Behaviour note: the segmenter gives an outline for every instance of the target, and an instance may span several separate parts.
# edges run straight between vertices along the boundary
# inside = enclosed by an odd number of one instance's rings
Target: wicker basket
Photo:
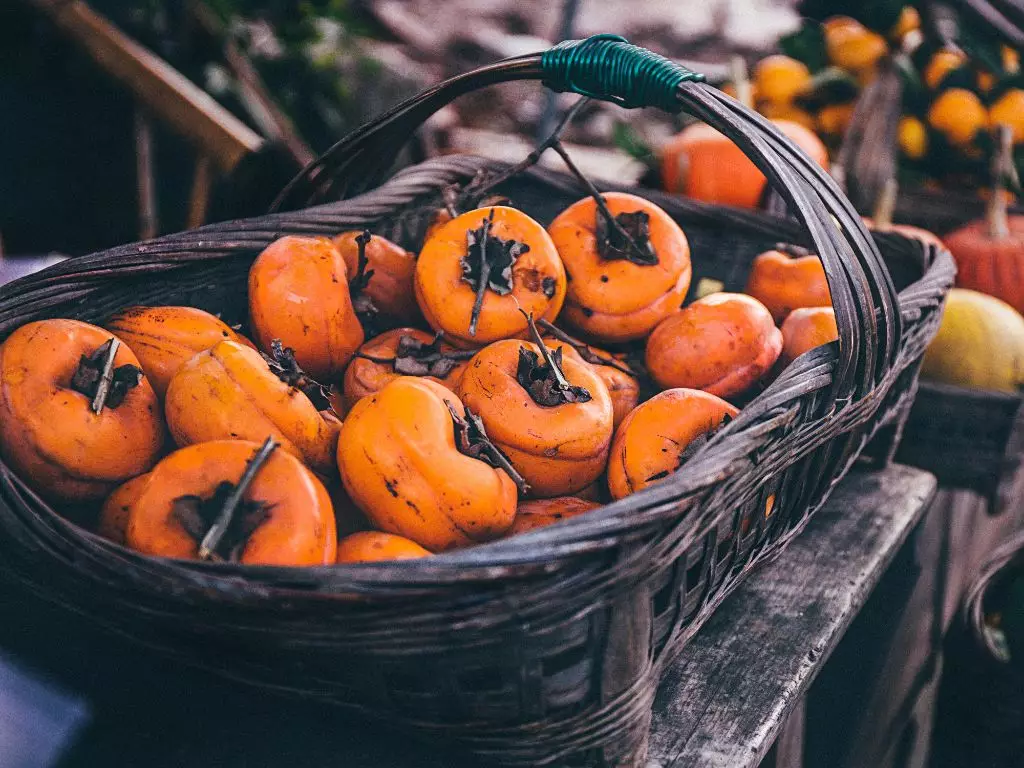
[[[650,53],[605,36],[493,65],[441,84],[340,143],[290,189],[285,201],[326,192],[337,179],[344,193],[373,184],[401,142],[427,116],[462,92],[508,79],[544,79],[549,86],[627,103],[686,110],[717,127],[744,148],[784,194],[797,219],[787,221],[649,194],[683,225],[693,250],[695,274],[740,287],[753,257],[779,240],[803,244],[821,253],[834,300],[840,340],[800,357],[668,481],[576,519],[512,539],[416,561],[302,569],[209,564],[148,558],[93,536],[47,506],[8,467],[0,465],[0,562],[43,593],[165,652],[269,689],[318,697],[385,720],[421,736],[451,742],[505,765],[642,765],[655,689],[662,670],[740,579],[796,536],[877,431],[895,434],[914,392],[919,358],[934,332],[953,270],[948,254],[893,235],[872,240],[835,184],[766,122],[686,71]],[[128,303],[186,303],[220,312],[228,322],[246,322],[246,270],[260,249],[284,233],[323,233],[365,227],[415,247],[445,191],[505,170],[478,158],[450,157],[409,168],[378,188],[343,202],[217,225],[74,259],[0,288],[0,339],[30,319],[67,315],[99,323]],[[510,178],[501,190],[543,223],[585,193],[574,179],[534,170]],[[885,460],[891,444],[875,451]]]
[[[1024,574],[1024,532],[1020,532],[992,553],[967,591],[958,618],[947,640],[942,685],[939,698],[933,750],[933,764],[938,768],[1007,768],[1024,765],[1024,659],[1012,658],[1008,661],[987,622],[988,614],[1001,609],[1010,582]]]

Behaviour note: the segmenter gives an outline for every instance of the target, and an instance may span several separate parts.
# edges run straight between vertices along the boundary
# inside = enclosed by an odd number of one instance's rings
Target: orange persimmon
[[[144,373],[158,395],[163,397],[172,376],[182,364],[195,355],[224,340],[230,340],[251,346],[250,342],[215,316],[202,310],[185,306],[135,306],[119,311],[105,326],[127,344],[137,356]]]
[[[608,486],[613,499],[619,499],[641,490],[673,473],[726,421],[736,416],[739,410],[717,396],[698,390],[678,388],[663,391],[639,406],[625,419],[616,432],[609,458],[608,471]]]
[[[139,367],[139,362],[128,346],[102,328],[74,320],[56,319],[27,323],[14,331],[0,347],[0,454],[39,494],[54,500],[99,500],[121,483],[147,471],[156,463],[165,435],[156,394]],[[105,369],[111,374],[109,380],[102,375]]]
[[[209,559],[264,565],[299,566],[325,565],[335,563],[337,542],[334,514],[327,491],[314,474],[288,452],[245,440],[217,440],[184,447],[161,460],[150,474],[148,482],[130,511],[126,540],[129,547],[145,554],[182,559]],[[234,508],[222,537],[211,536],[211,530],[224,512],[226,500],[242,484],[241,502]],[[244,478],[256,467],[247,485]]]
[[[809,307],[797,309],[791,312],[782,325],[783,345],[780,362],[783,366],[787,365],[805,352],[838,339],[838,333],[834,309],[830,307]]]
[[[460,347],[480,346],[497,340],[526,335],[528,328],[522,310],[539,318],[554,319],[562,308],[566,291],[566,273],[551,238],[541,225],[519,210],[502,206],[474,210],[456,217],[436,229],[424,246],[417,261],[415,275],[415,290],[419,305],[428,322],[435,330],[444,332],[448,341]]]
[[[333,471],[337,429],[326,421],[307,395],[279,378],[259,352],[234,342],[224,341],[194,357],[182,366],[172,379],[165,396],[165,411],[170,432],[179,446],[231,438],[261,441],[269,436],[281,443],[283,450],[304,459],[313,468],[322,472]]]
[[[694,122],[666,144],[662,151],[662,177],[665,190],[707,202],[749,208],[758,207],[767,181],[765,176],[734,142],[707,124]],[[824,168],[829,164],[827,148],[812,130],[796,122],[783,119],[772,120],[775,127],[807,153],[810,158]]]
[[[586,336],[598,341],[621,342],[643,337],[662,319],[680,306],[689,287],[692,274],[688,241],[680,227],[659,207],[641,197],[624,193],[608,193],[601,196],[614,222],[613,226],[591,196],[576,202],[557,216],[548,228],[570,280],[563,318]],[[630,239],[624,239],[615,226],[620,227]]]
[[[513,523],[517,500],[516,482],[500,465],[503,459],[478,429],[479,425],[450,390],[426,378],[400,377],[355,404],[344,421],[338,445],[337,460],[345,490],[374,526],[384,531],[406,537],[432,551],[441,551],[499,538]]]
[[[490,437],[530,486],[529,493],[533,498],[570,495],[594,482],[604,469],[613,430],[613,411],[611,399],[605,384],[590,365],[562,355],[538,344],[516,340],[506,340],[489,345],[475,355],[464,373],[457,391],[462,401],[482,419]]]
[[[472,354],[463,351],[459,351],[439,338],[414,328],[399,328],[384,333],[366,342],[359,350],[345,372],[343,389],[345,406],[349,408],[365,396],[378,391],[389,382],[401,376],[420,376],[428,378],[454,391]]]
[[[360,249],[365,248],[363,256],[365,263],[362,272],[367,277],[365,287],[361,288],[362,293],[371,300],[374,308],[389,319],[401,324],[414,322],[420,315],[414,292],[415,255],[383,237],[357,231],[346,231],[333,238],[333,242],[345,261],[350,281],[360,273]]]
[[[349,563],[415,559],[431,556],[431,552],[410,539],[392,534],[374,531],[364,531],[351,534],[343,538],[338,544],[336,561],[338,564]]]
[[[354,310],[349,288],[349,275],[344,258],[328,238],[286,236],[275,241],[257,257],[249,271],[249,305],[252,331],[262,349],[269,350],[273,339],[279,339],[283,345],[292,349],[299,365],[317,380],[328,382],[340,377],[347,363],[364,340],[364,331]]]
[[[518,507],[515,520],[508,535],[514,535],[550,525],[600,507],[600,503],[571,496],[564,496],[555,498],[524,501]]]
[[[694,302],[666,319],[651,334],[646,347],[646,365],[651,376],[660,387],[699,389],[721,397],[728,397],[745,391],[772,368],[782,350],[782,334],[774,324],[770,312],[757,300],[744,294],[716,293]]]
[[[792,255],[788,246],[785,252],[780,248],[764,252],[754,259],[745,292],[759,301],[769,310],[776,323],[782,322],[792,309],[810,306],[831,306],[831,297],[823,265],[818,257],[800,249],[792,249]]]
[[[127,526],[132,508],[142,493],[149,478],[149,473],[145,473],[129,480],[116,488],[107,498],[102,505],[97,523],[96,533],[109,540],[119,544],[125,544]]]

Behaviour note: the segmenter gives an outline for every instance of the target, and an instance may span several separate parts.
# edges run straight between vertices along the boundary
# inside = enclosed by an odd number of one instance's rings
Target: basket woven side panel
[[[659,673],[727,594],[756,566],[778,552],[803,526],[875,432],[906,410],[918,359],[933,332],[951,273],[946,257],[900,237],[880,239],[900,296],[901,336],[891,369],[866,397],[834,401],[831,387],[838,356],[836,344],[811,352],[788,369],[672,481],[552,529],[457,553],[392,565],[310,569],[241,568],[150,560],[93,537],[41,503],[6,467],[0,467],[0,561],[39,589],[166,652],[267,688],[323,698],[438,739],[452,740],[507,765],[639,764]],[[98,323],[128,303],[188,303],[218,312],[230,323],[245,322],[245,278],[250,261],[266,243],[287,232],[323,233],[363,226],[415,246],[445,185],[471,181],[482,162],[463,158],[424,164],[364,197],[303,212],[223,225],[85,258],[0,290],[0,334],[37,317],[72,315]],[[689,235],[696,279],[710,277],[738,290],[754,257],[779,240],[800,240],[792,222],[657,198]],[[504,191],[543,222],[583,194],[573,183],[536,171],[512,181]]]

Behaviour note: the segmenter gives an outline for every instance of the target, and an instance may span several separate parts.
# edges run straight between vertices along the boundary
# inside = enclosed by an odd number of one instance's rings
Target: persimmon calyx
[[[659,263],[658,256],[650,240],[650,218],[648,213],[644,211],[618,213],[613,219],[618,226],[610,226],[607,218],[599,213],[596,217],[596,227],[595,231],[599,256],[606,260],[626,260],[641,266],[652,266]]]
[[[349,287],[353,310],[361,324],[365,328],[376,328],[376,322],[380,314],[380,309],[374,303],[372,297],[365,292],[376,271],[368,268],[368,258],[366,250],[372,238],[372,233],[368,230],[364,230],[355,239],[358,251],[356,273],[349,281]]]
[[[198,545],[198,556],[200,560],[238,562],[251,535],[269,518],[272,506],[261,501],[242,498],[256,475],[278,445],[272,438],[268,438],[249,461],[241,478],[237,484],[226,481],[219,483],[211,497],[205,499],[196,495],[184,495],[172,501],[172,514]]]
[[[569,403],[586,402],[592,399],[591,393],[584,387],[573,385],[567,380],[562,369],[562,348],[552,352],[545,344],[535,324],[532,313],[528,314],[520,310],[526,316],[533,342],[540,349],[540,355],[533,351],[524,347],[520,347],[516,376],[518,382],[539,406],[553,407]]]
[[[485,294],[488,289],[504,297],[513,291],[513,266],[518,257],[530,250],[528,245],[519,241],[502,239],[491,234],[495,210],[491,208],[489,214],[478,228],[467,231],[467,251],[461,261],[462,273],[462,280],[472,286],[476,293],[469,326],[469,335],[475,336]]]
[[[709,442],[718,432],[732,421],[732,417],[725,413],[717,426],[699,435],[689,442],[679,453],[676,467],[672,470],[664,470],[645,478],[647,482],[663,479],[678,470]]]
[[[513,466],[509,460],[489,438],[482,420],[466,406],[464,419],[447,400],[446,402],[453,424],[456,448],[463,454],[484,462],[507,473],[514,482],[522,495],[528,494],[530,488],[525,479]]]
[[[800,258],[813,255],[813,252],[806,248],[793,244],[780,242],[775,244],[774,249],[779,252],[790,256],[794,258]]]
[[[91,399],[91,407],[94,413],[99,414],[104,407],[115,409],[123,402],[129,391],[140,384],[143,374],[140,368],[132,364],[128,364],[114,368],[113,363],[120,342],[112,337],[89,355],[82,355],[71,381],[70,385],[72,389]]]
[[[296,359],[292,348],[285,348],[279,338],[271,341],[271,355],[260,352],[269,368],[279,379],[290,387],[303,393],[319,411],[327,410],[331,408],[328,388],[311,377],[301,368]]]
[[[395,356],[388,358],[374,356],[363,353],[356,353],[357,357],[382,365],[389,365],[397,374],[413,376],[430,376],[438,379],[447,377],[458,364],[472,358],[479,350],[441,350],[441,344],[444,334],[439,331],[431,342],[424,342],[412,336],[404,335],[400,337]]]

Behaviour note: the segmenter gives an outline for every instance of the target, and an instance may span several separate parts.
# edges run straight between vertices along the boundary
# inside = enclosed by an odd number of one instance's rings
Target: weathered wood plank
[[[723,605],[665,677],[656,701],[651,740],[650,767],[704,768],[757,766],[770,748],[781,727],[923,513],[935,490],[934,477],[917,470],[895,466],[879,473],[851,475],[835,492],[806,533],[793,542],[783,556],[760,574],[753,577]]]

